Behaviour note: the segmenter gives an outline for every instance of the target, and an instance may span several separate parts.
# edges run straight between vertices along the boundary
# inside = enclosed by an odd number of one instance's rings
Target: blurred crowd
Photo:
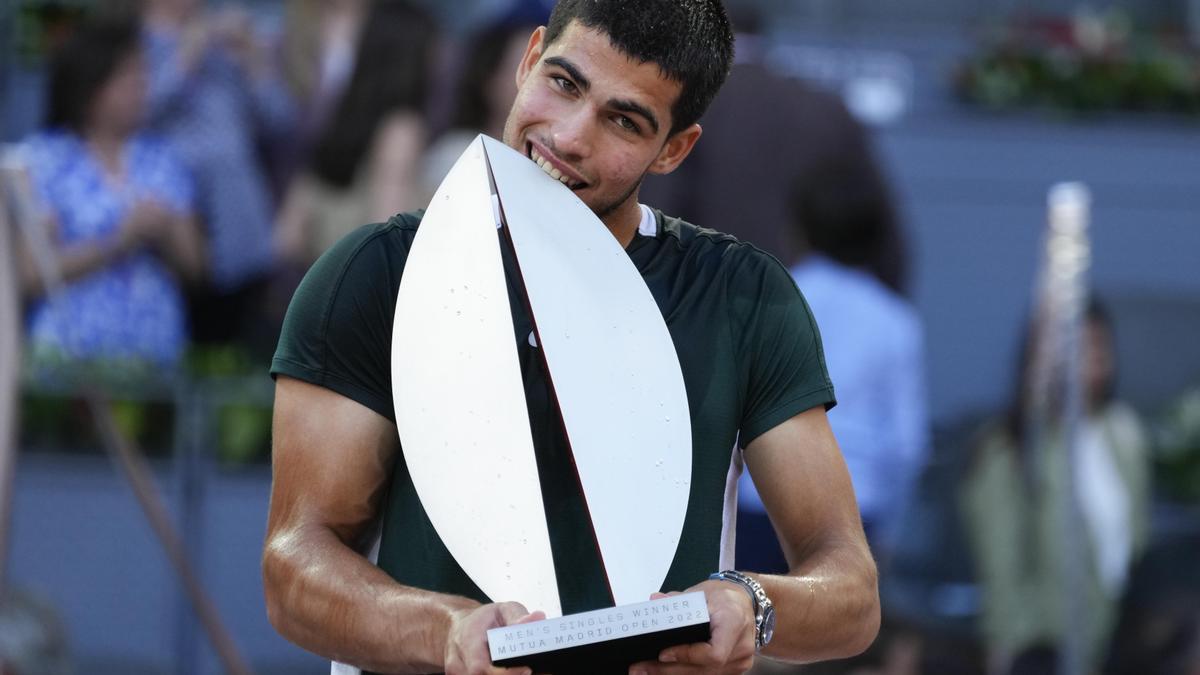
[[[455,159],[478,132],[499,137],[515,91],[514,72],[532,29],[546,18],[542,3],[519,4],[464,41],[447,41],[426,9],[405,0],[288,0],[281,30],[266,34],[249,10],[231,3],[214,12],[197,0],[147,0],[102,8],[60,39],[47,56],[44,125],[5,153],[2,221],[12,220],[15,280],[24,310],[25,358],[33,374],[97,360],[160,373],[176,372],[194,345],[232,344],[266,364],[294,286],[311,263],[351,228],[424,206]],[[738,63],[703,122],[704,139],[678,173],[646,181],[643,202],[702,225],[729,232],[770,252],[789,268],[818,320],[839,403],[829,417],[850,468],[869,540],[880,561],[887,623],[879,644],[859,660],[804,672],[1053,673],[1067,632],[1082,633],[1088,672],[1200,674],[1200,614],[1187,601],[1153,596],[1162,553],[1151,537],[1152,476],[1149,431],[1116,390],[1112,319],[1099,302],[1087,309],[1084,348],[1085,413],[1075,462],[1065,460],[1065,431],[1052,423],[1031,435],[1026,404],[1032,359],[1015,366],[1012,406],[963,436],[950,474],[937,461],[927,401],[922,323],[908,295],[909,258],[900,216],[869,135],[837,96],[774,72],[762,62],[756,17],[738,12]],[[891,576],[940,556],[935,544],[912,552],[932,483],[969,563],[979,629],[963,638],[889,603]],[[739,493],[738,568],[777,573],[788,568],[750,480],[743,479]],[[1087,556],[1073,573],[1082,578],[1084,615],[1067,622],[1061,604],[1065,528],[1078,523]],[[1061,494],[1073,483],[1079,519],[1063,518]]]
[[[464,44],[461,55],[451,55],[432,17],[417,4],[397,1],[299,0],[288,3],[276,39],[263,34],[250,10],[231,4],[212,12],[196,0],[148,0],[141,4],[105,3],[49,46],[43,126],[6,152],[7,191],[25,236],[18,238],[21,288],[30,308],[26,339],[36,366],[99,360],[174,369],[192,344],[235,344],[262,359],[271,352],[286,304],[300,276],[321,253],[354,227],[423,206],[461,150],[479,131],[498,136],[515,90],[512,73],[531,30],[541,21],[544,7],[516,8]],[[438,94],[455,102],[447,124],[436,123],[428,113],[440,74],[456,72],[462,86]]]

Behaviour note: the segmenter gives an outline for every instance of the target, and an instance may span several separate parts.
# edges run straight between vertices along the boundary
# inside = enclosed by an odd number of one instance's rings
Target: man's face
[[[645,173],[666,173],[674,169],[688,153],[701,131],[697,124],[670,137],[671,109],[681,91],[681,84],[663,77],[657,64],[636,62],[612,46],[607,35],[572,22],[552,45],[543,44],[544,29],[538,29],[531,38],[517,75],[518,93],[504,129],[504,142],[539,164],[551,176],[565,183],[603,220],[629,213],[636,205],[637,190]]]

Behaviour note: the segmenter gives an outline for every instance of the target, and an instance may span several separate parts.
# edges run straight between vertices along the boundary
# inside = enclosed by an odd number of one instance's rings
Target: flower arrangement
[[[1157,429],[1156,448],[1156,479],[1158,491],[1164,496],[1172,500],[1200,504],[1200,386],[1186,393],[1169,406]]]
[[[1067,18],[1029,18],[1011,22],[997,29],[980,52],[959,66],[955,79],[956,92],[963,100],[989,108],[1004,109],[1033,106],[1077,113],[1116,111],[1144,111],[1200,116],[1200,53],[1190,47],[1182,33],[1138,31],[1126,15],[1116,12],[1101,14],[1086,11]]]

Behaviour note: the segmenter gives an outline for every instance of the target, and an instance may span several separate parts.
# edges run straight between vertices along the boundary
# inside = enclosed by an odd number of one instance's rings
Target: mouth
[[[526,151],[527,157],[541,168],[547,175],[563,184],[574,192],[586,188],[589,184],[578,177],[574,172],[562,162],[548,153],[544,156],[531,142],[527,142]]]

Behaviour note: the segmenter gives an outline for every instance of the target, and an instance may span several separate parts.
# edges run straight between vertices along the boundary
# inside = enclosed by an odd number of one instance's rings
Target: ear
[[[531,35],[524,54],[516,72],[516,83],[518,90],[522,87],[525,81],[533,71],[542,56],[545,47],[544,40],[546,27],[542,26],[536,29]]]
[[[675,170],[690,153],[703,131],[699,124],[692,125],[676,133],[669,137],[659,155],[647,170],[652,174],[668,174]]]

